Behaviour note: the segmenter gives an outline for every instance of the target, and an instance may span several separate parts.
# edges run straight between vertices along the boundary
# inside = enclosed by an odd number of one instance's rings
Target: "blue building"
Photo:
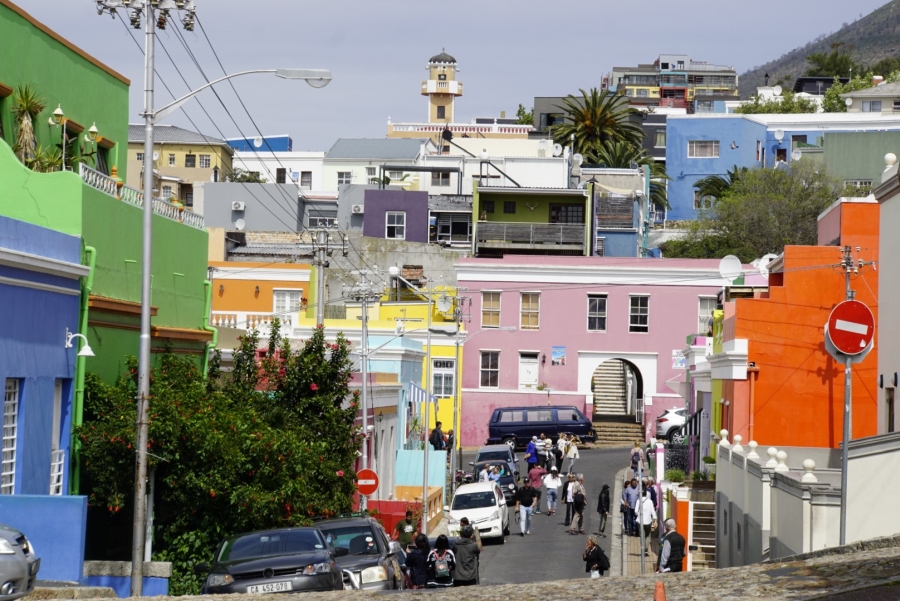
[[[713,198],[700,198],[695,187],[696,182],[711,175],[724,175],[735,166],[751,168],[771,168],[780,162],[790,163],[794,150],[809,146],[823,146],[825,132],[842,132],[891,131],[900,130],[900,117],[878,113],[814,113],[810,114],[761,114],[757,115],[717,114],[669,115],[667,122],[666,159],[668,176],[672,179],[668,185],[668,198],[671,208],[666,217],[670,220],[694,220],[701,210],[711,206]]]
[[[292,138],[288,135],[276,135],[251,138],[230,138],[226,140],[227,144],[232,147],[235,151],[248,152],[287,152],[292,151]]]

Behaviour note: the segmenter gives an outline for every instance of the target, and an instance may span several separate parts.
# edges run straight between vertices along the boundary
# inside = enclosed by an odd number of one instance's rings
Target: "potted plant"
[[[689,478],[685,481],[684,485],[689,488],[692,488],[698,490],[715,490],[715,484],[714,479],[710,479],[709,475],[703,471],[692,471]]]
[[[678,484],[685,481],[685,474],[683,470],[679,469],[669,469],[665,471],[664,476],[666,480],[674,484]]]
[[[716,464],[716,459],[710,456],[706,456],[701,459],[706,468],[706,472],[709,474],[715,474]]]

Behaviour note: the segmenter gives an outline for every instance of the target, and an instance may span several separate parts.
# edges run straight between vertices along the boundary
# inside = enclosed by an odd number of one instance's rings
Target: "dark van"
[[[506,444],[513,448],[524,447],[533,436],[538,436],[543,433],[555,442],[562,433],[577,435],[582,442],[594,442],[593,423],[575,406],[551,406],[549,407],[512,407],[495,409],[489,421],[489,437],[485,444]]]

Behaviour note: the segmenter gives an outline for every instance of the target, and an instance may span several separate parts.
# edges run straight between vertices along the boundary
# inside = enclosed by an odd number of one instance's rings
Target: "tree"
[[[845,84],[840,83],[839,79],[836,77],[831,87],[825,92],[822,105],[825,112],[847,112],[848,108],[844,99],[840,95],[873,87],[873,73],[870,71],[862,75],[857,75]],[[900,70],[893,71],[884,76],[884,83],[890,83],[900,81]]]
[[[694,183],[694,187],[698,189],[698,194],[701,198],[710,197],[717,199],[723,198],[731,189],[735,184],[739,180],[747,173],[748,168],[735,166],[728,170],[725,176],[717,175],[708,176]]]
[[[569,145],[574,134],[574,152],[582,153],[587,162],[597,162],[598,153],[607,145],[614,142],[624,142],[640,149],[643,138],[643,129],[630,118],[639,112],[630,106],[626,97],[607,90],[599,91],[593,87],[589,92],[581,89],[581,99],[571,95],[563,99],[563,106],[556,106],[564,112],[565,120],[562,124],[553,126],[552,133],[555,142],[565,146]]]
[[[46,103],[29,84],[25,84],[17,87],[14,92],[12,104],[10,108],[17,127],[15,142],[15,151],[21,162],[27,166],[35,158],[36,142],[34,127],[34,119],[46,108]]]
[[[667,198],[667,190],[666,181],[672,179],[667,175],[664,163],[655,161],[652,157],[648,156],[644,150],[624,142],[612,142],[601,148],[596,157],[596,163],[609,168],[627,168],[646,165],[650,167],[651,180],[650,185],[650,200],[659,207],[670,208]]]
[[[843,44],[840,43],[831,45],[832,49],[831,53],[825,52],[813,53],[807,56],[806,60],[810,63],[810,67],[806,73],[807,76],[830,77],[834,76],[841,77],[850,77],[853,71],[860,71],[861,67],[855,63],[850,55],[842,50]]]
[[[229,173],[225,174],[223,181],[227,182],[244,183],[265,183],[268,181],[264,178],[261,178],[259,172],[248,171],[240,168],[235,168]]]
[[[817,112],[818,108],[815,102],[807,98],[801,96],[795,95],[790,91],[785,91],[781,97],[767,98],[756,96],[745,102],[735,109],[735,113],[746,114],[782,114],[805,113],[813,113]]]
[[[517,124],[527,124],[534,125],[534,108],[532,107],[530,111],[526,111],[525,107],[519,103],[516,115],[517,115]]]
[[[148,469],[155,472],[155,559],[174,562],[170,594],[198,593],[201,581],[192,571],[194,563],[210,560],[216,544],[227,536],[252,530],[309,524],[313,516],[349,511],[355,487],[353,468],[361,436],[354,422],[359,404],[347,387],[350,375],[349,344],[340,334],[334,344],[326,342],[321,327],[296,352],[282,339],[276,322],[264,359],[255,357],[259,342],[256,332],[242,338],[240,347],[235,350],[233,371],[222,380],[205,381],[191,361],[167,353],[151,376]],[[86,421],[75,433],[80,439],[90,506],[115,514],[131,504],[134,468],[136,365],[131,357],[128,373],[113,386],[105,386],[96,376],[88,375],[85,400]]]
[[[815,245],[817,241],[817,216],[837,198],[840,191],[839,183],[829,176],[820,164],[806,160],[792,161],[789,167],[778,169],[750,169],[738,179],[724,196],[718,200],[691,225],[687,237],[676,242],[660,245],[665,256],[716,257],[733,254],[748,262],[769,253],[781,253],[786,245]]]

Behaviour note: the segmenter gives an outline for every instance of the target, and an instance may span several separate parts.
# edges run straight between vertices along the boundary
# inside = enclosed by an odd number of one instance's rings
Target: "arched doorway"
[[[595,418],[601,418],[635,416],[637,412],[643,410],[643,378],[637,366],[630,362],[622,359],[611,359],[603,362],[596,368],[591,377],[591,389],[593,397],[593,409]]]

